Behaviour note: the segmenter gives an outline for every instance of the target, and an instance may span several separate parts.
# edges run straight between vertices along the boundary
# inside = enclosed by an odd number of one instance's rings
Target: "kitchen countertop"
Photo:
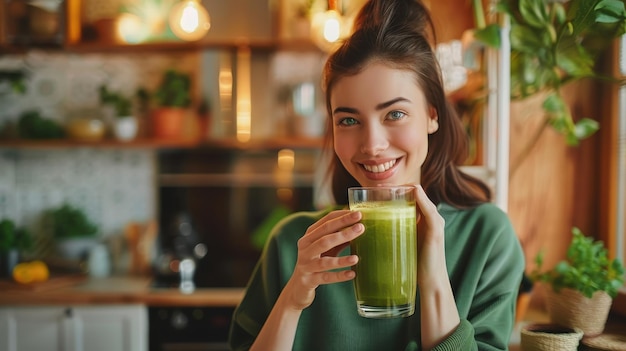
[[[156,288],[151,286],[152,279],[148,277],[115,276],[104,278],[95,278],[83,277],[79,279],[67,280],[62,284],[36,287],[20,286],[15,283],[4,282],[0,288],[0,306],[64,305],[95,304],[144,304],[150,306],[236,306],[242,298],[244,293],[244,288],[197,288],[193,293],[185,294],[181,292],[176,288]]]

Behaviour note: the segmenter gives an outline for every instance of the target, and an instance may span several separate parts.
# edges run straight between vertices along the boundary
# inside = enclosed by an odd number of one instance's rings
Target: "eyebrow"
[[[409,102],[411,101],[407,99],[402,97],[399,97],[379,104],[374,108],[377,110],[381,110],[386,108],[398,102]],[[333,110],[333,114],[335,114],[341,112],[350,113],[354,114],[358,113],[358,110],[354,108],[348,107],[338,107]]]

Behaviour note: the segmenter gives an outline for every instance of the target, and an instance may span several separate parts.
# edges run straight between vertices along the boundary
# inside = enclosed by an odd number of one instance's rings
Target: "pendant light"
[[[169,24],[172,31],[178,38],[187,41],[195,41],[204,37],[210,28],[210,17],[207,11],[199,1],[200,0],[183,0],[173,7],[169,17]]]
[[[337,0],[328,0],[328,11],[317,13],[313,16],[311,23],[311,40],[321,49],[327,52],[332,51],[343,37],[346,31],[346,25],[345,20],[338,9]]]

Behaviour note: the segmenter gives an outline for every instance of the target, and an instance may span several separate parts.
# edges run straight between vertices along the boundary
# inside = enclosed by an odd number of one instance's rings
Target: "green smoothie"
[[[359,261],[355,267],[356,277],[354,281],[357,301],[361,312],[371,310],[375,317],[377,313],[382,313],[385,318],[384,310],[404,309],[409,308],[412,315],[416,292],[417,257],[416,228],[416,211],[415,204],[401,201],[397,204],[389,202],[371,202],[361,203],[350,209],[359,211],[363,214],[361,222],[365,227],[365,233],[351,242],[351,252],[359,256]]]

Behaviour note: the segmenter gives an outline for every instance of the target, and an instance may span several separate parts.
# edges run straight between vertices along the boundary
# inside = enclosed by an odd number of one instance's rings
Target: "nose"
[[[384,127],[380,125],[376,124],[367,124],[363,130],[361,145],[361,152],[365,154],[374,156],[377,155],[388,148],[389,142],[387,134]]]

